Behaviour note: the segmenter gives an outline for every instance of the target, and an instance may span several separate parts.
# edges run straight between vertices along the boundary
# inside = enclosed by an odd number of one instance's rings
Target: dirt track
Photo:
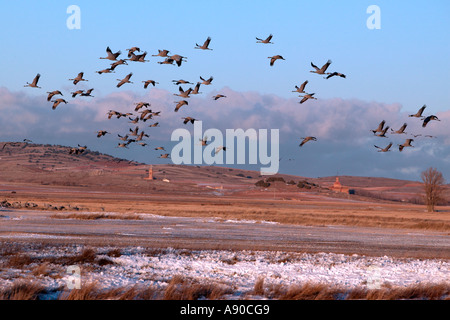
[[[139,220],[107,219],[87,220],[54,218],[55,212],[48,211],[18,210],[0,210],[0,241],[5,241],[83,244],[87,245],[126,246],[133,245],[138,246],[198,249],[265,250],[308,252],[328,252],[377,256],[384,255],[402,257],[437,258],[450,259],[450,239],[446,233],[440,232],[423,231],[347,226],[304,226],[263,222],[226,220],[209,218],[191,218],[169,217],[141,214]],[[56,213],[62,216],[68,213]]]

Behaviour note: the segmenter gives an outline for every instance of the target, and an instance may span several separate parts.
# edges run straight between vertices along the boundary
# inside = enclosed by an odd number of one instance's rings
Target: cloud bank
[[[201,87],[199,95],[192,95],[186,100],[190,103],[174,113],[176,102],[184,99],[174,95],[179,89],[175,85],[173,92],[151,87],[144,94],[126,90],[102,96],[88,97],[71,97],[68,91],[62,92],[69,104],[61,104],[53,111],[44,89],[13,91],[0,86],[0,141],[20,141],[26,138],[38,143],[58,144],[75,146],[79,144],[87,145],[91,149],[121,157],[148,163],[168,163],[167,159],[158,159],[160,153],[153,148],[163,144],[169,152],[174,143],[170,141],[170,134],[177,128],[193,129],[190,123],[184,125],[181,118],[189,116],[203,121],[203,129],[216,128],[224,132],[228,129],[280,129],[280,172],[310,177],[337,175],[380,176],[416,180],[420,179],[420,172],[431,166],[443,172],[445,179],[450,180],[450,109],[436,114],[441,121],[432,121],[423,129],[421,119],[409,117],[400,104],[389,104],[351,99],[318,99],[299,104],[300,99],[293,92],[293,97],[288,99],[271,94],[263,94],[256,92],[239,92],[226,87],[219,90]],[[143,123],[132,124],[128,118],[108,119],[107,114],[109,110],[134,113],[131,119],[140,114],[134,111],[135,102],[150,102],[152,111],[161,111],[160,116]],[[145,140],[149,146],[130,145],[129,149],[117,148],[118,134],[124,135],[137,126],[151,136]],[[370,130],[375,129],[381,121],[385,120],[387,125],[397,131],[403,123],[407,123],[406,134],[393,134],[388,129],[387,138],[375,137]],[[406,138],[414,138],[413,148],[405,148],[401,153],[398,149],[398,144],[402,144]],[[389,153],[378,152],[374,145],[384,147],[390,142],[394,143]],[[314,135],[317,139],[299,147],[301,138]],[[101,138],[96,137],[97,130],[105,130],[112,133]],[[218,100],[211,98],[218,93],[227,96]],[[148,127],[155,122],[159,122],[159,127]],[[245,168],[258,170],[250,166]]]

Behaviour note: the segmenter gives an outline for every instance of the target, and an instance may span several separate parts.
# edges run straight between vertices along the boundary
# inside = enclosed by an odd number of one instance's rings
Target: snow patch
[[[97,259],[101,258],[110,259],[114,263],[101,266],[95,263],[81,264],[81,283],[95,282],[106,288],[142,285],[164,288],[173,277],[179,275],[197,280],[218,283],[234,288],[236,293],[251,292],[259,278],[264,279],[264,285],[277,285],[286,286],[303,284],[308,282],[341,287],[349,289],[360,288],[376,289],[386,285],[403,287],[420,284],[438,284],[450,281],[450,262],[446,260],[430,259],[394,258],[386,256],[374,257],[328,253],[302,253],[271,251],[185,250],[167,249],[155,250],[139,247],[120,248],[121,256],[115,257],[106,255],[114,248],[96,248]],[[48,288],[60,288],[65,286],[66,277],[57,278],[53,277],[34,276],[27,270],[2,268],[0,272],[0,287],[13,283],[17,278],[33,279],[43,284]],[[37,257],[57,257],[80,253],[83,247],[72,247],[43,249],[33,254]],[[6,258],[0,257],[0,265]]]

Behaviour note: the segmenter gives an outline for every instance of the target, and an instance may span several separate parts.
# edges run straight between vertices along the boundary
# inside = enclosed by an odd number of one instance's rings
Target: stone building
[[[354,194],[354,190],[342,185],[339,180],[339,177],[336,177],[336,179],[334,183],[329,189],[333,191],[338,192],[350,194]]]

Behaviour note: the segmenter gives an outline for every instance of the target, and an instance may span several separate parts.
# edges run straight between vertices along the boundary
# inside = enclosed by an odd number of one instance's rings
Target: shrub
[[[297,185],[298,189],[299,188],[311,189],[311,185],[305,180],[301,181],[299,181]]]
[[[263,181],[265,180],[260,180],[256,182],[255,185],[259,187],[263,187],[266,188],[270,186],[270,183],[268,182]]]

